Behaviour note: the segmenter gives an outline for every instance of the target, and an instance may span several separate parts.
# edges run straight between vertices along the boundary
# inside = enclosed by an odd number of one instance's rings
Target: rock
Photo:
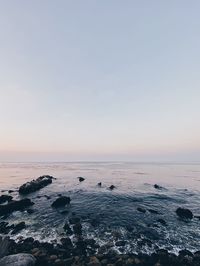
[[[188,209],[183,208],[179,207],[176,211],[176,214],[182,219],[192,219],[193,217],[193,213]]]
[[[115,189],[116,187],[113,185],[112,185],[108,188],[111,190]]]
[[[94,256],[90,258],[90,263],[89,261],[88,266],[101,266],[101,264],[99,260],[96,256]]]
[[[82,233],[82,225],[79,223],[78,223],[74,225],[73,224],[73,228],[74,234],[79,235],[83,234]]]
[[[2,257],[7,255],[9,250],[10,244],[11,246],[11,241],[9,237],[2,238],[0,235],[0,258],[2,258]]]
[[[140,207],[139,207],[136,209],[140,212],[145,213],[146,211],[146,210]]]
[[[36,179],[37,180],[33,180],[30,182],[28,182],[19,187],[19,193],[23,195],[31,193],[39,190],[52,183],[52,179],[54,179],[53,177],[48,175],[43,175],[45,176],[41,176]]]
[[[29,214],[33,214],[34,212],[34,210],[32,209],[27,209],[27,213]]]
[[[24,229],[26,226],[25,222],[20,222],[19,224],[15,225],[14,230],[13,228],[12,234],[15,234]]]
[[[53,202],[51,206],[55,208],[61,207],[65,206],[65,205],[70,203],[71,200],[70,197],[61,196],[61,197],[57,199]]]
[[[159,219],[156,221],[160,223],[165,226],[167,225],[167,224],[165,220],[160,218],[161,219]]]
[[[63,228],[66,232],[68,235],[72,235],[73,233],[73,232],[68,223],[65,223],[65,224]]]
[[[11,201],[13,197],[8,195],[1,195],[0,198],[0,204],[7,202],[10,202]]]
[[[69,223],[72,224],[80,223],[80,218],[78,217],[72,217],[69,219]]]
[[[154,184],[154,188],[157,189],[163,189],[163,187],[158,185],[159,184]]]
[[[100,188],[102,185],[102,183],[100,182],[97,184]]]
[[[0,260],[0,266],[34,266],[36,264],[36,260],[33,256],[29,254],[21,253],[22,254],[10,255],[5,257]]]
[[[29,199],[23,199],[18,201],[13,201],[9,202],[5,205],[1,205],[0,208],[0,214],[1,216],[4,215],[11,213],[15,211],[20,211],[26,209],[26,208],[31,206],[35,204]]]
[[[82,177],[78,177],[79,181],[80,182],[82,182],[86,179]]]
[[[70,249],[74,246],[73,245],[70,238],[61,238],[61,240],[60,240],[62,244],[65,249]]]

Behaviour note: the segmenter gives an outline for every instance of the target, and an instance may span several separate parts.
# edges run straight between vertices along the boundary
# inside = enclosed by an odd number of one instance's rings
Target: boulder
[[[78,177],[79,181],[80,182],[82,182],[86,179],[82,177]]]
[[[11,201],[13,197],[8,195],[1,195],[0,198],[0,204],[7,202],[10,202]]]
[[[177,207],[176,214],[182,219],[192,219],[193,217],[193,213],[188,209],[179,207],[178,209]]]
[[[70,197],[60,196],[62,197],[60,197],[53,202],[51,206],[55,208],[61,207],[65,206],[65,205],[70,203],[71,200]]]
[[[19,253],[21,254],[11,255],[7,256],[1,259],[0,262],[0,266],[34,266],[36,264],[36,260],[32,255],[23,253]]]
[[[18,201],[12,201],[8,203],[5,205],[0,205],[0,216],[5,215],[11,213],[15,211],[20,211],[26,209],[26,208],[31,206],[35,204],[31,201],[32,200],[25,198],[27,199],[23,199]]]
[[[102,185],[102,183],[100,182],[97,184],[100,188]]]
[[[14,228],[12,232],[12,234],[15,234],[19,232],[25,228],[26,226],[25,222],[22,222],[18,223],[18,224],[14,226]]]
[[[52,183],[52,179],[54,179],[53,177],[48,175],[43,175],[45,176],[41,176],[36,179],[37,180],[33,180],[30,182],[28,182],[24,184],[21,187],[20,185],[19,192],[20,194],[25,195],[39,190]]]

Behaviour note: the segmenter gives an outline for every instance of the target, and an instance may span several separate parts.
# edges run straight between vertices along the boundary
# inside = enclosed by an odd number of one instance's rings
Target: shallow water
[[[2,190],[18,188],[21,184],[45,174],[52,175],[57,178],[52,184],[37,192],[28,196],[36,203],[33,207],[35,212],[31,215],[26,212],[16,212],[6,219],[11,223],[16,223],[20,221],[25,221],[28,227],[20,233],[20,235],[31,236],[41,240],[53,240],[65,235],[63,228],[64,223],[71,217],[75,215],[82,219],[84,237],[95,238],[105,252],[108,244],[120,252],[138,252],[142,250],[148,252],[152,251],[158,247],[164,247],[172,251],[176,252],[180,249],[188,248],[192,251],[200,250],[200,220],[194,219],[189,222],[180,221],[177,217],[175,211],[178,207],[183,207],[191,209],[195,215],[200,215],[200,164],[166,164],[106,163],[96,163],[4,163],[0,164],[0,186]],[[56,199],[58,194],[66,195],[71,197],[71,204],[64,208],[57,210],[51,208],[51,203]],[[123,247],[114,247],[117,240],[125,240],[127,244]],[[164,219],[168,226],[163,226],[157,220],[160,218]],[[152,187],[156,183],[164,187],[163,189],[159,190]],[[140,213],[136,208],[141,207],[147,209],[146,213]],[[85,177],[85,181],[80,183],[77,178],[79,176]],[[113,184],[117,188],[111,191],[107,188]],[[156,210],[159,214],[150,213],[148,209]],[[97,182],[102,182],[102,187],[97,186]],[[51,199],[46,199],[43,195],[49,195]],[[69,213],[62,214],[63,209]],[[18,198],[17,192],[12,195]],[[90,223],[96,222],[95,227]]]

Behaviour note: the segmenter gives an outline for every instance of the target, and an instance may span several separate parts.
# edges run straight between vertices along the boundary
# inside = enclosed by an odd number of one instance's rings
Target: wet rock
[[[72,224],[80,223],[80,218],[78,217],[72,217],[69,219],[69,223]]]
[[[108,188],[111,190],[115,189],[116,187],[113,185],[112,185]]]
[[[11,241],[9,237],[2,238],[0,235],[0,258],[4,257],[4,256],[8,255],[10,244],[11,246]]]
[[[80,182],[82,182],[86,179],[82,177],[78,177],[79,181]]]
[[[68,235],[72,235],[73,233],[73,232],[68,223],[65,223],[65,224],[63,228],[66,232]]]
[[[34,203],[29,199],[21,199],[23,200],[16,201],[12,201],[8,203],[5,205],[1,205],[0,208],[0,214],[1,216],[4,215],[11,213],[15,211],[20,211],[26,209],[28,207],[32,206]]]
[[[20,222],[19,224],[15,225],[13,230],[12,233],[13,234],[15,234],[19,232],[25,228],[26,226],[25,222]]]
[[[6,222],[2,221],[1,223],[0,221],[0,233],[3,234],[8,234],[11,230],[11,229],[15,228],[12,226],[10,226],[8,222]]]
[[[192,219],[193,217],[193,213],[188,209],[183,208],[179,207],[176,211],[176,214],[182,219]]]
[[[100,188],[102,185],[102,183],[100,182],[97,184]]]
[[[78,224],[73,225],[73,228],[74,234],[81,235],[82,233],[82,225],[80,223],[76,223]]]
[[[32,209],[27,209],[27,213],[29,214],[33,214],[34,212],[34,210]]]
[[[36,264],[36,260],[33,256],[29,254],[21,253],[22,254],[10,255],[5,257],[0,260],[0,266],[34,266]]]
[[[158,222],[165,226],[167,225],[166,221],[163,219],[161,218],[156,221]]]
[[[70,238],[61,238],[61,240],[60,240],[62,244],[63,247],[67,249],[71,249],[73,246],[73,245]]]
[[[10,202],[11,201],[13,197],[8,195],[1,195],[0,198],[0,204],[7,202]]]
[[[163,187],[157,184],[154,184],[154,188],[157,189],[163,189]]]
[[[61,196],[61,197],[57,199],[53,202],[51,206],[55,208],[61,207],[65,206],[65,205],[70,203],[71,200],[70,197]]]
[[[145,213],[146,211],[146,210],[140,207],[139,207],[136,209],[140,212]]]
[[[28,182],[24,184],[21,187],[20,185],[19,192],[20,194],[25,195],[39,190],[52,183],[53,177],[48,175],[43,175],[45,176],[41,176],[36,179],[37,180],[33,180],[30,182]]]

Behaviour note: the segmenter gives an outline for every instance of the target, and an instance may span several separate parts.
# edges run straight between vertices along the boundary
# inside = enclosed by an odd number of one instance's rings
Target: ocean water
[[[9,223],[26,222],[28,227],[13,237],[17,238],[21,235],[28,237],[32,236],[41,241],[51,241],[58,240],[65,235],[63,225],[73,216],[80,217],[83,228],[83,237],[88,238],[94,238],[100,246],[99,252],[107,252],[110,247],[120,253],[139,252],[151,252],[158,248],[166,248],[173,253],[186,248],[192,251],[200,250],[200,220],[196,218],[188,222],[180,220],[175,212],[178,207],[188,208],[196,215],[200,215],[200,164],[175,164],[154,163],[150,164],[117,162],[98,162],[84,163],[0,163],[0,182],[1,194],[6,194],[8,189],[16,190],[21,184],[46,174],[56,177],[52,184],[27,196],[35,203],[33,207],[34,213],[30,215],[26,212],[15,212],[6,219]],[[50,204],[57,198],[59,194],[72,197],[70,205],[60,209],[53,209]],[[115,245],[120,240],[125,241],[125,245],[120,247]],[[158,219],[164,219],[168,225],[165,226],[158,222]],[[17,199],[22,198],[15,191],[12,196]],[[160,190],[154,188],[154,183],[163,186]],[[146,213],[142,213],[137,210],[138,207],[146,209]],[[77,177],[83,176],[86,180],[80,183]],[[114,184],[117,188],[112,191],[107,188]],[[148,209],[154,209],[159,214],[151,213]],[[97,182],[102,182],[102,187],[97,186]],[[50,200],[43,196],[50,195]],[[70,237],[75,241],[75,235]]]

